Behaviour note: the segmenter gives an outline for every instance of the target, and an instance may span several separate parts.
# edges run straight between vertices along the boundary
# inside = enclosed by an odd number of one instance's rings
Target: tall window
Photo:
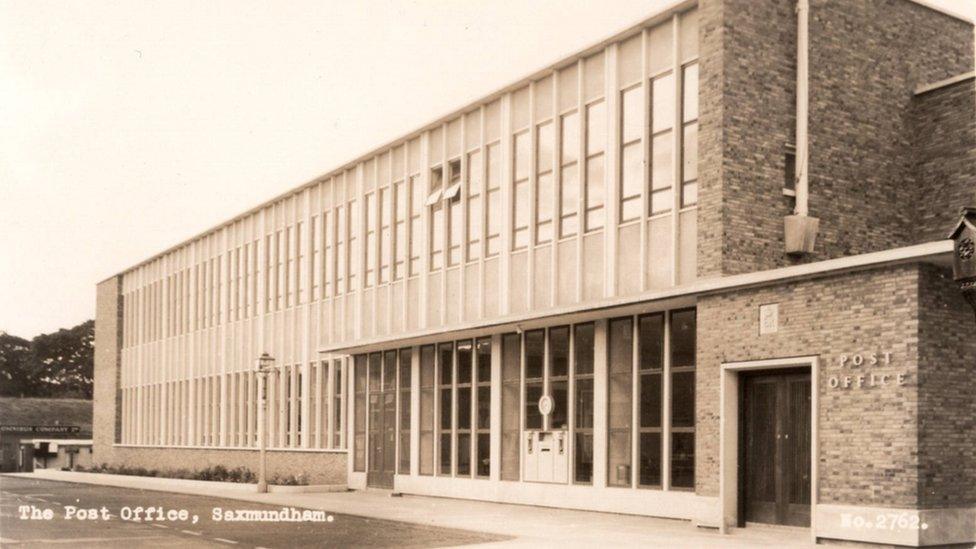
[[[531,165],[530,161],[531,153],[531,137],[529,131],[522,131],[514,136],[513,150],[514,158],[514,183],[513,204],[514,212],[512,229],[513,233],[512,247],[517,250],[526,247],[529,242],[529,221],[531,209],[529,181]]]
[[[486,237],[486,258],[495,256],[501,251],[501,227],[503,215],[501,201],[501,145],[496,142],[487,146],[486,150],[487,170],[486,201],[486,210],[485,214],[487,232]]]
[[[384,408],[383,395],[383,354],[376,352],[368,355],[368,393],[369,397],[368,418],[368,446],[369,457],[368,468],[370,472],[378,470],[383,462],[384,441],[382,428]]]
[[[520,401],[521,355],[521,335],[514,333],[502,335],[502,403],[501,407],[502,421],[501,456],[501,480],[520,480]]]
[[[525,332],[525,365],[524,392],[525,396],[524,405],[524,429],[528,430],[533,429],[538,430],[543,429],[543,417],[538,406],[539,401],[544,393],[544,355],[545,333],[544,329]]]
[[[683,68],[682,111],[682,180],[681,203],[682,207],[690,206],[696,204],[698,199],[697,170],[698,140],[698,96],[699,78],[698,64],[694,63]]]
[[[390,281],[390,270],[392,237],[391,232],[391,216],[392,212],[391,197],[391,192],[389,187],[384,187],[379,190],[380,202],[380,229],[379,250],[378,254],[380,263],[379,274],[379,283],[383,284]]]
[[[467,340],[457,342],[457,370],[456,383],[457,405],[457,419],[455,445],[456,476],[471,476],[472,412],[473,398],[472,400],[474,354],[473,341]]]
[[[346,291],[346,261],[347,257],[346,250],[347,226],[346,219],[346,210],[343,205],[339,205],[336,209],[336,265],[335,288],[336,295],[340,295]]]
[[[298,243],[295,225],[290,225],[285,232],[286,246],[286,255],[287,261],[285,265],[285,276],[286,298],[285,307],[290,307],[296,304],[295,298],[296,290],[296,276],[298,272],[296,264]]]
[[[409,210],[410,214],[409,225],[409,272],[408,276],[414,276],[420,274],[421,262],[421,254],[422,234],[421,230],[422,222],[421,216],[425,201],[419,173],[409,177],[409,189],[410,203]]]
[[[323,250],[321,270],[322,272],[322,298],[332,297],[332,283],[335,271],[334,252],[333,242],[334,242],[335,231],[334,226],[335,216],[331,210],[327,210],[322,213],[322,230]]]
[[[409,198],[406,181],[400,180],[393,183],[394,203],[394,215],[393,258],[393,280],[400,280],[406,276],[407,235],[407,216],[409,209]]]
[[[602,229],[604,225],[604,207],[605,181],[604,177],[605,163],[606,131],[606,103],[601,99],[586,106],[586,172],[584,200],[585,204],[585,232]]]
[[[553,168],[555,139],[552,121],[537,125],[536,186],[536,243],[541,244],[551,241],[553,234],[553,223],[554,187]]]
[[[641,210],[641,193],[643,186],[643,168],[644,152],[642,148],[643,121],[642,94],[642,88],[638,85],[621,92],[621,122],[620,127],[621,157],[619,222],[624,223],[639,219]]]
[[[671,486],[677,488],[694,488],[695,454],[695,376],[696,354],[696,309],[681,310],[671,313],[671,450]]]
[[[569,402],[568,398],[570,345],[570,330],[568,326],[549,328],[549,360],[547,374],[548,393],[553,400],[554,405],[552,411],[548,416],[548,429],[557,430],[565,430],[569,428],[568,406]]]
[[[579,167],[579,134],[580,130],[578,113],[574,111],[561,116],[561,145],[560,149],[561,161],[559,196],[559,205],[560,219],[559,234],[560,238],[568,237],[577,234],[578,228],[579,182],[580,178]]]
[[[574,459],[574,482],[584,484],[592,484],[593,458],[594,377],[594,323],[574,325],[574,382],[575,386]]]
[[[443,343],[438,346],[438,399],[439,405],[438,438],[440,458],[438,472],[442,475],[450,475],[452,471],[452,431],[453,419],[452,396],[454,375],[453,343]]]
[[[344,365],[344,361],[336,358],[333,362],[333,385],[334,389],[333,394],[333,448],[343,448],[346,446],[345,441],[345,421],[346,413],[344,384],[346,379]]]
[[[491,406],[491,338],[484,338],[476,341],[476,389],[475,394],[476,426],[475,455],[477,460],[475,474],[479,477],[488,477],[490,473],[490,428]]]
[[[377,202],[375,193],[369,192],[364,197],[365,220],[366,222],[365,245],[366,246],[365,255],[364,287],[372,287],[375,278],[377,261],[377,217],[376,206]],[[355,262],[358,258],[352,256],[351,261]]]
[[[608,486],[630,486],[632,477],[631,466],[631,450],[633,402],[633,319],[629,317],[609,321],[609,383],[608,406]]]
[[[444,193],[444,199],[447,203],[448,213],[448,251],[447,258],[448,266],[455,266],[461,263],[461,248],[464,235],[461,194],[460,190],[462,171],[460,158],[448,162],[449,176],[449,184]]]
[[[675,103],[673,73],[668,73],[651,80],[651,172],[650,216],[671,211],[674,199],[673,190],[673,139],[671,131],[673,126]]]
[[[662,460],[661,424],[663,396],[664,334],[664,313],[642,315],[638,320],[639,370],[639,453],[640,457],[638,483],[643,486],[661,486],[662,482],[661,468]]]
[[[435,393],[435,349],[434,345],[422,346],[420,352],[421,363],[420,408],[420,475],[432,475],[434,471],[434,439],[435,413],[434,409]]]
[[[467,247],[466,256],[468,261],[478,260],[481,256],[483,226],[482,207],[482,173],[483,167],[481,162],[482,154],[480,150],[467,153]]]
[[[443,167],[436,167],[431,170],[430,177],[430,189],[426,203],[430,208],[430,226],[428,247],[430,251],[429,256],[429,269],[432,271],[440,269],[443,265],[444,227],[444,206],[442,198],[443,186]]]
[[[412,352],[411,348],[400,349],[398,378],[399,382],[399,408],[400,412],[399,423],[400,430],[399,435],[399,460],[398,473],[403,474],[410,474],[410,454],[411,396]]]
[[[287,275],[286,272],[286,259],[288,247],[287,232],[284,230],[277,230],[275,236],[275,294],[274,309],[277,311],[285,307],[285,295]],[[213,274],[213,264],[211,264],[211,274]]]
[[[353,443],[354,449],[354,471],[364,472],[366,464],[366,400],[367,378],[367,355],[358,355],[355,357],[354,372],[354,439]]]
[[[347,232],[348,230],[348,255],[347,262],[348,268],[347,291],[353,291],[357,289],[357,277],[362,261],[362,257],[359,247],[359,241],[357,237],[359,227],[358,223],[359,217],[355,199],[348,201],[347,213],[348,221]]]

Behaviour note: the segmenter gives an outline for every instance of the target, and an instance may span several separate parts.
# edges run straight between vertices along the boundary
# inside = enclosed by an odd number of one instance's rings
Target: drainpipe
[[[809,74],[808,59],[809,41],[808,32],[809,0],[798,0],[796,9],[797,15],[797,70],[796,93],[796,136],[795,173],[797,178],[795,188],[796,197],[795,214],[802,216],[808,216],[808,174],[807,170],[808,148],[808,117],[809,95],[808,85]]]
[[[786,253],[796,255],[808,254],[813,252],[820,219],[809,217],[809,195],[808,172],[809,145],[808,140],[809,94],[809,0],[797,0],[796,10],[797,16],[797,61],[796,104],[795,205],[794,214],[784,219],[784,232]]]

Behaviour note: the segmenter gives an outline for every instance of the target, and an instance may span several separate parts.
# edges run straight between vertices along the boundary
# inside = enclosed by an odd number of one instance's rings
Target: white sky
[[[611,10],[606,0],[393,0],[257,2],[243,1],[103,1],[65,2],[0,0],[0,330],[29,338],[94,317],[95,284],[121,270],[550,63],[633,24],[671,0],[613,0]],[[976,0],[929,0],[975,19]]]

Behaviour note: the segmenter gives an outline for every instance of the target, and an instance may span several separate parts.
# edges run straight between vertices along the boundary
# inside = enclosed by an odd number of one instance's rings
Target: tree
[[[36,378],[32,375],[30,342],[22,338],[8,334],[0,331],[0,396],[32,396],[35,391],[34,383]]]
[[[0,332],[0,396],[72,398],[92,398],[94,338],[94,321],[90,320],[69,329],[61,329],[54,333],[38,335],[31,341]]]
[[[36,377],[40,380],[47,396],[56,397],[92,398],[94,321],[90,320],[69,329],[63,329],[51,334],[42,334],[34,338],[31,345]]]

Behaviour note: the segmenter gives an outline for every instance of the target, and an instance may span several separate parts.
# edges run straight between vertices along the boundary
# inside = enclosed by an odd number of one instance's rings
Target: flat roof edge
[[[875,252],[743,274],[702,279],[688,285],[656,291],[615,298],[524,314],[502,317],[488,321],[462,323],[452,327],[440,327],[390,336],[372,338],[349,344],[320,346],[317,351],[323,354],[351,354],[367,348],[401,341],[435,337],[460,332],[501,327],[590,311],[612,309],[644,303],[674,300],[785,282],[874,268],[922,261],[946,256],[953,252],[953,242],[947,239]]]
[[[937,5],[927,0],[909,0],[912,2],[929,9],[970,24],[971,25],[976,25],[976,20],[953,10]]]
[[[969,71],[971,72],[964,73],[942,80],[921,86],[917,87],[914,93],[917,96],[971,79],[976,79],[976,71]]]

